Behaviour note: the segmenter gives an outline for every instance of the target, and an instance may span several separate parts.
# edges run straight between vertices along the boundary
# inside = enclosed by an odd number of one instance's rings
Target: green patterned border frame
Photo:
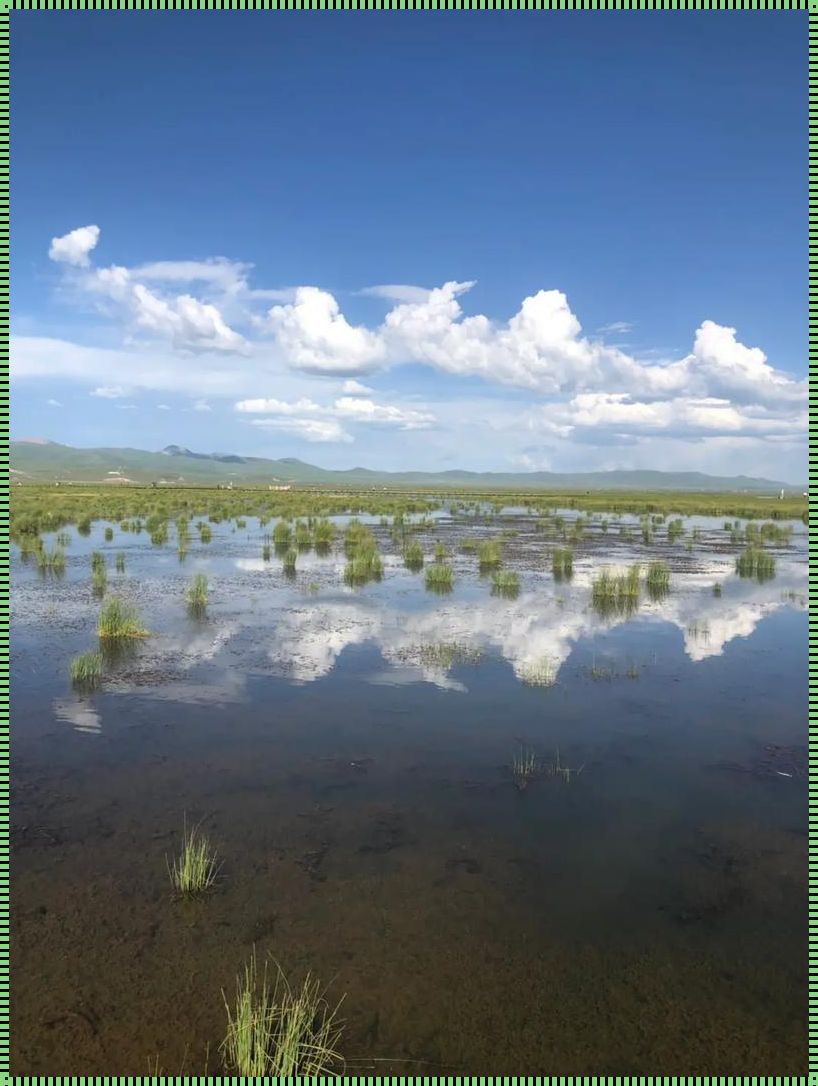
[[[713,10],[756,11],[809,11],[809,297],[809,370],[810,402],[818,393],[818,131],[818,0],[0,0],[0,334],[2,338],[2,365],[0,369],[0,454],[3,470],[0,511],[3,547],[0,551],[0,571],[7,587],[0,597],[0,715],[5,725],[0,737],[0,784],[6,795],[0,810],[0,993],[0,1086],[13,1082],[45,1086],[119,1083],[123,1086],[152,1081],[145,1077],[11,1077],[9,1062],[9,780],[10,756],[9,722],[9,346],[10,291],[9,260],[10,200],[9,175],[10,20],[11,11],[78,10],[361,10],[382,11],[405,10],[605,10],[694,11]],[[484,1086],[488,1083],[566,1086],[580,1081],[584,1086],[617,1086],[624,1081],[642,1086],[725,1086],[729,1084],[782,1086],[792,1083],[818,1086],[818,976],[813,972],[818,959],[818,879],[815,868],[818,851],[812,840],[813,819],[818,811],[818,764],[812,710],[813,683],[818,681],[818,663],[813,672],[813,650],[818,648],[818,623],[811,614],[815,588],[810,574],[809,663],[810,706],[809,797],[810,846],[809,921],[810,986],[808,1076],[709,1077],[667,1076],[622,1078],[614,1076],[437,1077],[349,1076],[348,1082],[402,1084],[407,1083]],[[818,529],[811,531],[818,511],[813,500],[812,473],[818,466],[818,451],[810,444],[809,544],[818,543]],[[162,1080],[180,1084],[217,1081],[235,1084],[251,1080],[225,1076],[193,1077],[168,1076]],[[335,1080],[323,1079],[281,1081],[328,1083]]]

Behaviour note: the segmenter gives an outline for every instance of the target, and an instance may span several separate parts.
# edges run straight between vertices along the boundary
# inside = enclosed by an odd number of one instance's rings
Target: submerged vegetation
[[[519,790],[524,790],[532,779],[539,773],[539,764],[534,752],[525,747],[521,747],[511,760],[511,771],[516,785]]]

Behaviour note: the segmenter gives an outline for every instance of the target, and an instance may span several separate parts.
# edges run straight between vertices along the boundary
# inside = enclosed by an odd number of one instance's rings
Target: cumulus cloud
[[[350,395],[370,395],[374,390],[361,382],[354,379],[346,379],[341,386],[343,394]]]
[[[272,307],[267,314],[267,325],[290,364],[308,372],[341,374],[366,372],[385,360],[385,347],[380,335],[361,326],[352,326],[341,313],[339,305],[333,295],[314,287],[298,287],[293,304]]]
[[[389,404],[378,404],[370,399],[345,396],[336,399],[331,405],[322,405],[306,398],[291,403],[274,398],[263,398],[249,399],[237,402],[235,407],[238,412],[276,416],[316,416],[340,419],[357,423],[395,427],[404,430],[425,429],[434,424],[435,416],[428,412]]]
[[[89,255],[97,244],[100,232],[99,227],[95,225],[89,225],[75,229],[60,237],[52,238],[48,255],[51,260],[58,263],[63,263],[77,267],[86,267],[90,264]]]
[[[212,409],[208,402],[202,399],[198,399],[200,400],[196,400],[192,406],[192,410],[198,412],[210,412]]]

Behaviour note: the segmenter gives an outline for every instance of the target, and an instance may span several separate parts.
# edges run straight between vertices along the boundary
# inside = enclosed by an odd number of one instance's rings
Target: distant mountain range
[[[696,472],[667,472],[644,470],[558,473],[548,472],[476,472],[456,470],[437,472],[383,472],[358,467],[345,470],[324,469],[293,458],[274,460],[230,454],[198,453],[174,444],[156,452],[127,448],[76,448],[33,437],[10,442],[12,480],[24,482],[92,482],[116,484],[125,482],[206,485],[231,483],[235,485],[296,484],[474,487],[478,488],[611,489],[774,492],[782,489],[801,492],[806,486],[747,476],[722,477]]]

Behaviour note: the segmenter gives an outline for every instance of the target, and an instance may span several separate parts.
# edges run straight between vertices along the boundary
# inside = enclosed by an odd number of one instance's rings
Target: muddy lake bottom
[[[265,527],[214,524],[212,543],[193,541],[181,563],[173,541],[153,547],[145,533],[71,534],[64,577],[43,578],[15,552],[12,559],[12,942],[11,1062],[13,1074],[105,1074],[223,1073],[224,1004],[252,952],[275,960],[296,983],[311,971],[342,1004],[347,1074],[805,1074],[807,1065],[807,550],[803,525],[776,554],[776,578],[762,583],[740,578],[722,522],[700,517],[696,545],[623,541],[593,525],[575,546],[573,579],[553,581],[549,541],[523,512],[511,510],[493,522],[450,516],[417,535],[429,563],[435,542],[448,546],[455,590],[439,597],[404,567],[388,529],[371,523],[386,562],[383,579],[354,590],[343,586],[344,550],[300,553],[294,579],[260,556]],[[106,662],[102,686],[90,695],[71,691],[70,658],[97,646],[89,554],[94,549],[106,556],[109,591],[134,602],[151,636]],[[627,614],[598,614],[591,605],[591,581],[600,568],[659,559],[671,566],[671,592]],[[175,898],[165,865],[180,849],[184,820],[205,830],[223,861],[217,885],[197,900]],[[494,537],[506,529],[505,567],[520,574],[519,595],[498,598],[461,540]],[[187,614],[184,587],[200,571],[211,583],[206,615]],[[541,771],[520,789],[510,765],[519,750],[533,752]],[[558,762],[577,771],[568,782],[546,769]],[[117,553],[125,554],[125,573],[113,572]]]

